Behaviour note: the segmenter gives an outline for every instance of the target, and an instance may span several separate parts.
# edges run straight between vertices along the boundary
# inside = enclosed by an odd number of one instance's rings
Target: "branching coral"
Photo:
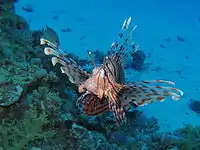
[[[131,67],[136,70],[140,72],[141,71],[144,69],[145,69],[145,64],[146,54],[143,52],[145,51],[139,50],[137,51],[136,52],[131,54],[132,58],[132,62]]]
[[[48,122],[46,114],[43,112],[42,114],[38,114],[36,110],[33,108],[25,112],[24,117],[21,121],[15,120],[3,119],[0,128],[0,132],[1,138],[0,143],[4,150],[21,150],[26,147],[27,147],[28,142],[32,141],[33,140],[41,139],[45,137],[53,135],[53,133],[51,132],[46,132],[43,130],[43,126],[47,124]]]
[[[143,136],[142,142],[143,141],[144,141],[149,149],[158,150],[174,149],[187,150],[199,150],[200,148],[200,142],[199,144],[200,138],[200,128],[189,125],[185,125],[185,127],[178,129],[173,133],[155,133],[150,136]]]
[[[175,139],[174,139],[172,143],[178,147],[182,150],[199,150],[200,148],[200,127],[196,127],[191,125],[187,125],[181,129],[178,129],[176,132],[176,134],[181,138]]]
[[[57,82],[58,80],[57,76],[53,74],[48,74],[43,70],[36,66],[35,65],[12,62],[8,63],[8,62],[3,63],[2,61],[0,71],[1,73],[0,78],[1,76],[0,85],[5,87],[0,89],[0,106],[3,107],[7,107],[15,103],[20,101],[27,93],[35,88],[39,85],[43,84],[49,84],[53,82]]]
[[[29,25],[28,24],[23,17],[17,15],[12,12],[4,12],[4,13],[0,18],[1,22],[0,24],[2,31],[7,32],[8,32],[10,33],[9,29],[20,29],[18,30],[25,29],[29,29]]]
[[[47,117],[50,123],[50,124],[49,128],[54,127],[55,124],[61,121],[61,111],[62,99],[58,96],[58,92],[53,91],[46,86],[41,86],[36,89],[32,91],[32,94],[28,94],[27,99],[27,100],[29,104],[33,104],[37,109],[38,110],[44,110],[48,116]]]
[[[200,137],[198,128],[187,126],[179,131],[179,138],[168,138],[162,134],[150,136],[156,132],[159,127],[157,123],[156,119],[149,119],[142,116],[140,112],[128,113],[130,121],[120,129],[115,126],[114,120],[109,118],[107,113],[92,119],[80,113],[74,109],[74,104],[69,110],[69,106],[73,104],[72,100],[77,98],[68,97],[64,96],[72,86],[66,78],[59,78],[55,75],[48,72],[47,59],[41,59],[37,60],[37,64],[30,61],[34,58],[44,58],[38,53],[41,49],[39,45],[39,40],[41,36],[55,42],[58,47],[59,43],[58,37],[55,31],[48,27],[45,30],[32,32],[26,20],[21,17],[14,14],[13,4],[14,0],[9,0],[6,2],[0,2],[0,11],[1,15],[0,20],[0,84],[0,98],[0,149],[9,150],[18,150],[27,149],[33,146],[38,146],[45,150],[56,149],[62,150],[69,149],[121,149],[116,146],[116,143],[124,142],[124,133],[129,137],[133,137],[127,143],[132,142],[130,147],[126,149],[145,149],[145,145],[149,149],[159,149],[157,150],[172,148],[176,147],[187,150],[194,149],[200,149],[199,144]],[[135,62],[139,71],[141,71],[145,57],[143,53],[134,53],[141,57],[139,61]],[[103,55],[97,50],[95,53],[98,60],[102,61]],[[112,145],[108,142],[109,137],[115,138]],[[67,102],[64,107],[64,98]],[[63,80],[67,81],[67,89],[66,85]],[[88,61],[85,59],[82,64]],[[61,110],[62,107],[68,108]],[[82,62],[77,59],[78,63]],[[51,84],[56,82],[57,85]],[[36,139],[44,139],[39,141]],[[55,89],[55,86],[60,87]]]
[[[19,0],[1,0],[0,3],[0,13],[5,12],[5,11],[8,12],[13,12],[14,10],[14,2],[17,2]]]
[[[34,56],[31,55],[35,55],[36,51],[37,50],[33,48],[37,47],[39,49],[40,47],[35,45],[34,42],[33,36],[33,32],[30,30],[29,25],[26,20],[22,17],[17,15],[12,11],[3,11],[2,13],[1,11],[0,24],[0,31],[1,29],[0,38],[1,41],[0,46],[0,52],[4,54],[3,56],[7,58],[14,59],[18,61],[24,61]],[[7,5],[7,3],[2,4],[5,5]],[[2,6],[0,6],[0,7],[4,7]]]

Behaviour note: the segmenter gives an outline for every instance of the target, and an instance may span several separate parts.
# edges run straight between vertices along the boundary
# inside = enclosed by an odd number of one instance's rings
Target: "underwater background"
[[[185,0],[126,0],[122,1],[116,0],[99,1],[89,0],[85,1],[77,0],[70,1],[64,0],[55,1],[51,0],[0,0],[0,150],[200,150],[200,99],[199,95],[200,89],[200,61],[199,57],[200,51],[200,2],[196,0],[189,1]],[[96,117],[88,116],[77,108],[76,101],[80,95],[75,86],[71,83],[66,75],[62,74],[58,66],[53,67],[50,57],[44,55],[44,47],[40,45],[40,37],[46,38],[61,48],[83,68],[90,72],[93,67],[88,56],[88,50],[94,54],[95,62],[101,64],[110,47],[111,43],[116,40],[121,27],[125,19],[132,16],[132,23],[137,26],[132,35],[133,41],[139,45],[140,51],[128,58],[124,65],[125,69],[126,81],[152,80],[159,79],[172,81],[176,83],[176,87],[182,90],[184,94],[178,102],[168,98],[163,102],[157,102],[137,108],[130,108],[126,113],[127,123],[120,127],[116,125],[112,113],[106,112]]]

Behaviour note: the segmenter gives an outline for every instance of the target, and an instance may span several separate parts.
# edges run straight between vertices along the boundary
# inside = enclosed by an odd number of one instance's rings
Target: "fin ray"
[[[152,86],[151,84],[156,82],[146,82],[141,81],[143,82],[138,82],[125,85],[124,86],[119,93],[119,98],[121,99],[122,103],[122,105],[126,107],[127,106],[131,103],[133,103],[138,106],[143,106],[150,103],[158,101],[162,102],[163,101],[168,97],[171,96],[173,100],[179,100],[183,93],[181,90],[177,89],[178,88],[156,85],[158,86]],[[163,81],[163,83],[170,83],[172,82]],[[157,83],[159,83],[158,81]]]
[[[57,63],[59,63],[63,66],[61,70],[62,72],[63,73],[64,73],[69,77],[70,81],[78,86],[87,79],[89,78],[89,74],[85,71],[71,58],[54,44],[47,40],[43,38],[41,38],[40,41],[41,45],[46,45],[48,46],[44,48],[44,51],[45,55],[52,55],[56,57],[52,57],[52,63],[54,67]]]

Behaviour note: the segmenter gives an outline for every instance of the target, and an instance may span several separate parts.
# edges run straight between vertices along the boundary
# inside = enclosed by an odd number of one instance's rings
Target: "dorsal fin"
[[[92,56],[92,52],[88,51],[88,55],[91,61],[93,66],[96,67],[96,65],[93,57]]]
[[[132,17],[129,17],[129,18],[125,20],[118,35],[118,39],[114,42],[111,44],[110,53],[108,56],[109,57],[113,58],[111,59],[116,59],[118,62],[122,64],[127,56],[128,56],[128,54],[132,53],[137,50],[138,46],[137,48],[132,40],[132,32],[136,29],[137,25],[133,26],[134,27],[129,27],[131,22]]]

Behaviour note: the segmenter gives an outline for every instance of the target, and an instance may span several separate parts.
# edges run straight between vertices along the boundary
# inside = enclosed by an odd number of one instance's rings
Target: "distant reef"
[[[116,126],[113,117],[108,114],[95,117],[88,117],[75,107],[78,94],[75,87],[69,81],[67,77],[61,74],[57,66],[51,73],[52,67],[48,57],[44,57],[43,48],[39,44],[40,37],[45,37],[59,45],[59,40],[57,35],[52,28],[48,27],[37,31],[32,31],[27,22],[23,17],[16,14],[14,4],[18,0],[1,0],[0,3],[0,150],[70,150],[74,149],[79,150],[138,150],[176,150],[174,149],[187,150],[200,149],[199,138],[200,140],[200,128],[188,125],[172,133],[158,133],[159,125],[156,118],[148,118],[140,111],[134,110],[128,113],[128,123],[120,128]],[[72,54],[70,55],[79,63],[87,61],[75,59],[77,57]],[[142,59],[145,59],[145,55],[141,53]],[[143,62],[137,62],[137,64],[143,64]]]

